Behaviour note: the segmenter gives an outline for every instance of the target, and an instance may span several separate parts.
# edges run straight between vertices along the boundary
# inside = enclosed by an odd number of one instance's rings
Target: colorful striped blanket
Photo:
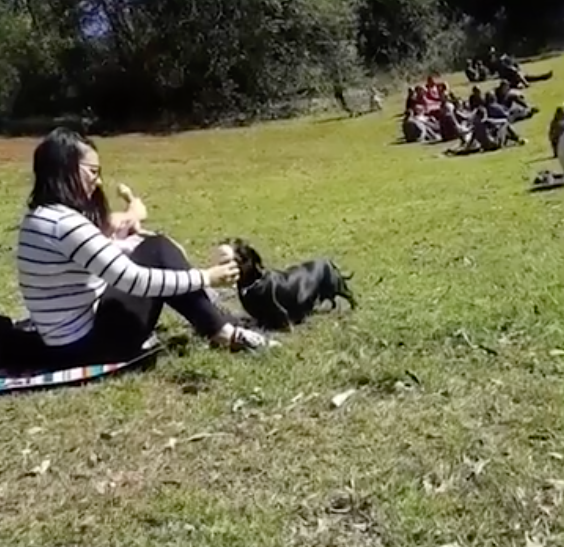
[[[132,359],[124,362],[83,366],[79,366],[58,371],[48,372],[40,372],[28,375],[18,376],[0,376],[0,395],[9,392],[53,387],[83,383],[132,368],[141,365],[157,355],[163,348],[156,335],[152,335],[143,345],[139,354]]]

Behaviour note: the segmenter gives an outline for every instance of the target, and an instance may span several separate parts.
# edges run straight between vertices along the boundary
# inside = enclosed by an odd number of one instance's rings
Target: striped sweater
[[[60,204],[38,208],[27,213],[20,227],[17,259],[20,289],[31,318],[46,345],[59,346],[77,342],[92,329],[98,303],[107,286],[112,286],[121,291],[140,297],[168,297],[201,289],[209,285],[209,280],[201,270],[177,271],[143,267],[133,263],[114,242],[101,233],[97,227],[81,214]]]

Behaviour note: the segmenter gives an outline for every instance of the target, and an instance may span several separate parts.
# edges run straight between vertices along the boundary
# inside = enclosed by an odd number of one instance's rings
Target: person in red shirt
[[[415,93],[414,104],[422,107],[425,113],[431,115],[440,109],[440,96],[437,100],[429,98],[427,91],[423,86],[420,85],[415,88]]]
[[[426,87],[426,95],[429,100],[440,102],[440,95],[439,82],[436,82],[434,76],[429,76],[427,80]]]

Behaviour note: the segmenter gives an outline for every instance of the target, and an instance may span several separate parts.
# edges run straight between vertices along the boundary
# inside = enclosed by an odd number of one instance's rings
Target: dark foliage
[[[501,0],[0,0],[0,131],[15,127],[8,119],[51,119],[58,116],[88,117],[95,121],[94,127],[110,129],[207,125],[228,119],[250,119],[291,115],[296,100],[342,87],[363,73],[416,63],[441,69],[455,65],[465,56],[487,47],[491,41],[516,53],[532,53],[555,42],[562,22],[564,2],[549,0],[538,0],[534,6]]]

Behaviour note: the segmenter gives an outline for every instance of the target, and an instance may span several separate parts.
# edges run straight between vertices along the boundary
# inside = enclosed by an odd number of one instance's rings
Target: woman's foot
[[[231,351],[240,351],[244,350],[253,351],[263,349],[268,349],[282,346],[280,342],[268,338],[258,332],[240,327],[235,327],[234,333],[231,340],[230,347]]]
[[[212,344],[228,348],[232,351],[244,351],[242,350],[254,351],[262,349],[267,349],[282,346],[279,342],[272,340],[261,334],[255,331],[238,326],[234,326],[228,323],[221,330],[212,340]]]

